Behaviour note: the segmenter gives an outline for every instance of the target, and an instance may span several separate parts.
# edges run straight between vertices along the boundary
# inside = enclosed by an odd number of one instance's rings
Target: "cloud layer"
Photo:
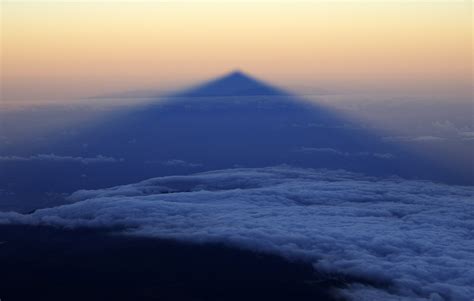
[[[310,260],[319,271],[343,273],[390,284],[384,288],[365,285],[354,285],[340,292],[357,300],[471,300],[474,295],[474,187],[450,186],[421,181],[410,181],[397,178],[383,179],[372,178],[344,171],[298,169],[286,166],[269,168],[220,170],[187,176],[175,176],[150,179],[139,183],[98,190],[82,190],[70,195],[71,204],[36,211],[32,214],[0,213],[0,223],[21,223],[42,224],[71,227],[120,227],[130,234],[177,239],[195,242],[221,242],[241,248],[275,253],[286,257]]]

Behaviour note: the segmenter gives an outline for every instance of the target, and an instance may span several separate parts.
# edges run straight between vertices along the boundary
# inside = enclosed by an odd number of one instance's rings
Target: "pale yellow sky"
[[[7,101],[40,99],[45,100],[68,99],[127,90],[153,88],[167,90],[204,80],[237,68],[281,86],[302,92],[317,88],[357,87],[366,89],[395,88],[399,89],[468,90],[471,84],[472,58],[472,9],[470,1],[338,1],[272,2],[268,1],[208,2],[193,1],[173,2],[142,1],[137,2],[108,1],[1,1],[1,99]]]

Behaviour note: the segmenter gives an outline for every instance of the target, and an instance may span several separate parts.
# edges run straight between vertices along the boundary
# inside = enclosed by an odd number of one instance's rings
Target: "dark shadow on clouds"
[[[195,87],[175,93],[152,102],[122,109],[92,123],[85,123],[77,127],[78,134],[71,136],[56,136],[37,148],[36,153],[89,158],[100,155],[118,159],[116,163],[93,164],[29,162],[0,162],[2,183],[9,183],[15,192],[28,191],[27,197],[52,191],[69,193],[82,188],[92,189],[134,182],[152,177],[236,167],[261,167],[285,164],[309,168],[343,169],[378,176],[397,176],[432,180],[450,183],[467,184],[470,180],[439,168],[433,163],[391,141],[383,141],[378,133],[371,132],[333,110],[305,100],[241,72],[237,71]]]

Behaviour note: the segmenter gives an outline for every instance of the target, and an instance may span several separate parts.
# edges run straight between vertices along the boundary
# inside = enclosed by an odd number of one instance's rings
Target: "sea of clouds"
[[[292,259],[310,260],[318,271],[345,274],[368,280],[374,284],[354,284],[338,292],[354,300],[472,300],[474,296],[474,187],[451,186],[429,182],[391,178],[379,179],[339,170],[315,170],[280,166],[259,169],[241,168],[208,172],[185,176],[172,176],[149,179],[138,183],[97,190],[79,190],[69,197],[71,204],[39,210],[27,215],[12,212],[0,214],[0,223],[41,224],[65,227],[119,227],[127,234],[176,239],[200,243],[218,242],[241,248],[274,253]]]

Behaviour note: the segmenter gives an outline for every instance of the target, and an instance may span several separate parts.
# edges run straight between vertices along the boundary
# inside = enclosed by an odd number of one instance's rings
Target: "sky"
[[[168,91],[209,79],[235,69],[240,69],[272,83],[299,93],[311,93],[320,89],[339,90],[345,89],[417,91],[444,92],[460,94],[468,97],[471,90],[472,50],[472,9],[470,1],[404,1],[251,1],[179,1],[1,1],[1,101],[56,100],[60,101],[137,89],[153,89]]]

